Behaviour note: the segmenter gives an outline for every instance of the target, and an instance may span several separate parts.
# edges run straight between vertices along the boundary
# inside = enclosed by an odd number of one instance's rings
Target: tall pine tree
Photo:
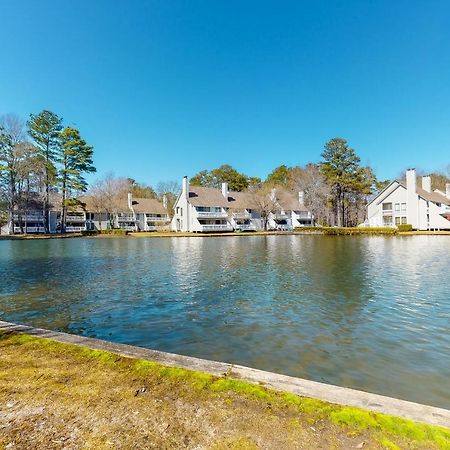
[[[61,149],[58,161],[61,165],[58,178],[61,188],[62,195],[61,214],[61,232],[65,232],[66,224],[67,208],[70,196],[76,192],[85,192],[87,189],[87,183],[84,177],[84,173],[91,173],[97,171],[93,165],[93,147],[88,145],[85,140],[81,138],[79,131],[75,128],[67,127],[60,134]]]
[[[49,110],[44,110],[36,115],[31,114],[27,123],[29,136],[31,136],[38,150],[38,154],[45,160],[45,176],[44,185],[45,191],[43,204],[44,222],[45,233],[49,233],[49,193],[56,180],[56,169],[55,164],[57,160],[57,156],[60,151],[61,146],[60,139],[60,134],[62,127],[62,118]]]

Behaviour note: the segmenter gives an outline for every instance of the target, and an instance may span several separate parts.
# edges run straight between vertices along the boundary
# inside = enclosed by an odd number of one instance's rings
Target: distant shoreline
[[[150,237],[154,238],[191,237],[223,237],[244,236],[248,237],[253,236],[281,236],[304,235],[351,236],[390,236],[394,237],[413,236],[450,236],[450,231],[428,231],[388,232],[365,230],[357,232],[353,228],[351,232],[338,233],[334,234],[327,233],[319,228],[316,230],[272,231],[240,232],[218,233],[167,232],[131,232],[126,235],[109,234],[87,235],[80,233],[52,234],[37,234],[15,235],[1,235],[0,240],[27,240],[50,239],[65,239],[86,237],[87,238],[145,238]]]

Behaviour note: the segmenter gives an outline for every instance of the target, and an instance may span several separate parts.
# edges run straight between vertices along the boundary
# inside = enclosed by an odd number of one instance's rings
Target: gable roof
[[[294,193],[286,191],[282,191],[276,193],[277,197],[277,201],[284,211],[309,211],[302,202],[301,204],[299,200],[298,193],[296,196]]]
[[[228,198],[228,203],[230,208],[237,210],[252,209],[256,209],[257,205],[252,195],[248,192],[229,191]]]
[[[416,183],[416,193],[425,200],[430,201],[434,203],[441,203],[450,206],[450,199],[448,198],[439,191],[429,192],[425,190]],[[372,199],[368,204],[368,205],[378,199],[394,184],[398,184],[398,187],[403,187],[406,191],[407,187],[406,184],[397,180],[394,180]],[[382,198],[378,203],[382,201],[385,198]],[[392,190],[389,194],[393,192]]]
[[[189,202],[194,206],[217,207],[228,207],[230,206],[227,200],[223,195],[220,189],[213,188],[200,186],[190,186],[189,191]]]
[[[429,201],[436,203],[441,203],[450,206],[450,199],[443,195],[437,192],[429,192],[420,187],[416,187],[416,190],[417,194],[426,200]]]
[[[134,212],[139,213],[165,214],[167,214],[167,211],[159,200],[155,199],[147,198],[133,198],[132,205]]]

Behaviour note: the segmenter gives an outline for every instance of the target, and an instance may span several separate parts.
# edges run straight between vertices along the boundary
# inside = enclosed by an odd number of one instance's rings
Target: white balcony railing
[[[23,232],[26,233],[44,233],[45,231],[44,227],[23,227]],[[21,231],[22,231],[20,227],[14,227],[14,232],[17,233],[21,233]]]
[[[66,226],[66,227],[65,231],[69,233],[72,232],[79,232],[86,231],[86,227],[84,226]]]
[[[198,219],[199,218],[226,218],[228,217],[228,213],[227,212],[219,211],[196,211]]]
[[[162,216],[164,217],[158,216],[151,216],[147,215],[146,218],[147,221],[150,222],[165,222],[169,221],[169,217],[167,216]]]
[[[207,224],[205,225],[201,225],[202,231],[231,231],[234,229],[228,224]]]
[[[83,222],[86,220],[84,215],[67,215],[66,218],[66,222]]]
[[[236,230],[241,231],[256,231],[256,226],[253,224],[237,224],[235,228]]]
[[[309,212],[302,212],[298,213],[295,213],[295,218],[298,219],[311,219],[312,217],[311,213]]]
[[[128,231],[136,231],[137,229],[138,228],[134,225],[120,225],[120,227],[118,228]]]
[[[21,220],[23,221],[27,220],[28,221],[43,221],[44,219],[44,215],[41,213],[25,213],[20,215]],[[13,214],[14,220],[19,220],[19,214]]]
[[[136,220],[134,215],[132,214],[121,214],[123,215],[118,215],[117,218],[118,222],[133,222]]]
[[[238,219],[249,219],[251,218],[251,214],[245,211],[239,212],[237,212],[233,213],[233,218]]]
[[[289,218],[288,214],[284,213],[275,213],[274,215],[274,219],[277,220],[285,220]]]

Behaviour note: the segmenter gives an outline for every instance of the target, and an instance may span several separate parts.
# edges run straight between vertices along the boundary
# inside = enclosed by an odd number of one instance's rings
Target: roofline
[[[400,187],[401,185],[401,184],[398,180],[394,180],[391,182],[381,191],[368,203],[367,204],[368,207],[371,204],[379,197],[389,188],[395,183],[397,183]]]

